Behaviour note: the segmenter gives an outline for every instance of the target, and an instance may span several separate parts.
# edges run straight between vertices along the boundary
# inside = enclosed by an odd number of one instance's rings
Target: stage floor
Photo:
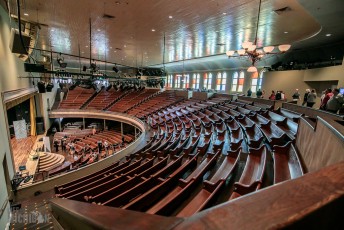
[[[28,158],[30,152],[31,152],[34,145],[38,136],[29,136],[29,137],[17,140],[16,138],[12,138],[11,141],[15,169],[17,173],[19,170],[19,166],[26,165]]]

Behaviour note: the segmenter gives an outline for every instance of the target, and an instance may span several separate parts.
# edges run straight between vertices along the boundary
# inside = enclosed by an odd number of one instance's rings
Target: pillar
[[[121,122],[121,135],[123,135],[123,122]]]

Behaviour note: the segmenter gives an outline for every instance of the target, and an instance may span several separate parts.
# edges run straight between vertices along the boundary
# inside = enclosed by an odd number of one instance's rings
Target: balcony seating
[[[294,179],[303,175],[304,173],[297,153],[294,146],[290,141],[286,145],[282,146],[274,146],[273,156],[274,158],[274,184],[285,181],[290,179]]]
[[[258,149],[250,149],[250,150],[244,170],[238,182],[234,183],[234,191],[230,197],[230,201],[231,200],[257,190],[261,188],[261,184],[263,181],[264,172],[266,164],[266,151],[267,151],[265,146],[262,146]]]

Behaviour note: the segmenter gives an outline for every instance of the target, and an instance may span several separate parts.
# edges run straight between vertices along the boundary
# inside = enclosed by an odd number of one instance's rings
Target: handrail
[[[7,196],[3,203],[0,210],[0,219],[1,219],[3,214],[6,209],[6,207],[9,201],[9,200]]]
[[[116,112],[99,110],[91,109],[56,109],[58,110],[50,111],[49,113],[49,117],[54,117],[52,118],[68,116],[67,115],[69,114],[75,117],[85,117],[85,115],[89,115],[87,113],[90,115],[95,115],[95,116],[99,115],[104,116],[104,115],[115,116],[119,118],[121,117],[128,118],[131,120],[136,122],[141,130],[141,131],[145,131],[144,130],[145,123],[141,120],[135,117],[125,113]],[[96,117],[91,117],[94,118],[98,118]],[[110,119],[111,117],[107,118]],[[101,118],[104,119],[106,118]]]
[[[188,218],[165,217],[104,206],[64,199],[54,199],[50,201],[54,217],[59,220],[63,227],[73,228],[75,226],[87,226],[96,229],[135,229],[139,227],[141,229],[194,229],[277,229],[285,227],[291,227],[289,228],[304,226],[322,228],[332,226],[338,226],[338,222],[342,222],[342,213],[341,206],[344,202],[344,161],[342,162],[322,169],[316,172],[309,173],[301,177],[283,182],[278,184],[241,197],[198,213]]]

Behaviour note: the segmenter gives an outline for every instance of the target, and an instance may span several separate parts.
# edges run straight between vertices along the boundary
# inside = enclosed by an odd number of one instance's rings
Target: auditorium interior
[[[0,0],[0,229],[344,229],[344,0],[339,0],[201,0],[99,0]]]

